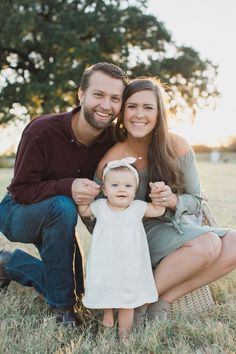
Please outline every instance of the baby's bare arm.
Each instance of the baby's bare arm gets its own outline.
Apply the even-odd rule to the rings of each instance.
[[[90,203],[88,204],[85,203],[83,204],[78,205],[78,210],[79,214],[83,217],[89,217],[93,215],[92,211],[90,207]],[[85,188],[91,196],[92,200],[92,202],[98,193],[100,188],[100,187],[95,186],[91,185],[86,185]]]
[[[78,211],[80,215],[80,216],[85,217],[89,217],[93,215],[92,211],[91,210],[90,205],[79,205],[78,207]]]
[[[150,203],[149,202],[145,213],[145,217],[150,217],[150,218],[154,217],[158,217],[164,214],[166,209],[165,207],[159,206],[155,206],[154,204]]]

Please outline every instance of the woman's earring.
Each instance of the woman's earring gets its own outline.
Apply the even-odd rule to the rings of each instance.
[[[127,133],[127,131],[124,125],[122,124],[120,124],[120,127],[123,137],[126,137]]]
[[[124,125],[122,125],[122,130],[123,134],[127,134],[127,131]]]

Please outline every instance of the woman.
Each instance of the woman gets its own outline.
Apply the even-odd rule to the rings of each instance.
[[[156,285],[159,295],[159,299],[156,303],[136,309],[135,317],[136,324],[141,324],[144,320],[146,314],[148,320],[153,320],[157,317],[165,317],[170,307],[170,303],[191,291],[215,280],[233,270],[236,266],[236,232],[231,230],[198,225],[192,221],[190,216],[199,216],[201,212],[201,205],[202,199],[199,178],[194,154],[190,146],[183,138],[168,131],[166,113],[159,83],[153,79],[137,79],[129,83],[124,93],[123,104],[116,131],[119,142],[108,151],[99,164],[96,175],[101,179],[101,172],[105,164],[110,160],[119,159],[129,156],[140,158],[136,166],[140,174],[140,187],[135,198],[144,200],[150,197],[155,204],[168,208],[165,215],[159,218],[144,220]],[[156,187],[154,183],[148,183],[162,181],[162,188]]]

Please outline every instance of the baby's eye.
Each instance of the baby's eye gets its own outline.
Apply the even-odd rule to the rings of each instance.
[[[118,185],[114,183],[110,186],[115,187],[119,186]]]
[[[126,184],[127,189],[128,188],[131,188],[133,186],[130,184]]]

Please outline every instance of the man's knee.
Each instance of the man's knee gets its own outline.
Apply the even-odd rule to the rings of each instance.
[[[60,218],[61,222],[71,224],[75,226],[77,222],[78,213],[77,212],[77,207],[72,198],[63,195],[59,195],[51,198],[51,206],[50,210],[51,212],[51,216],[55,216]]]

